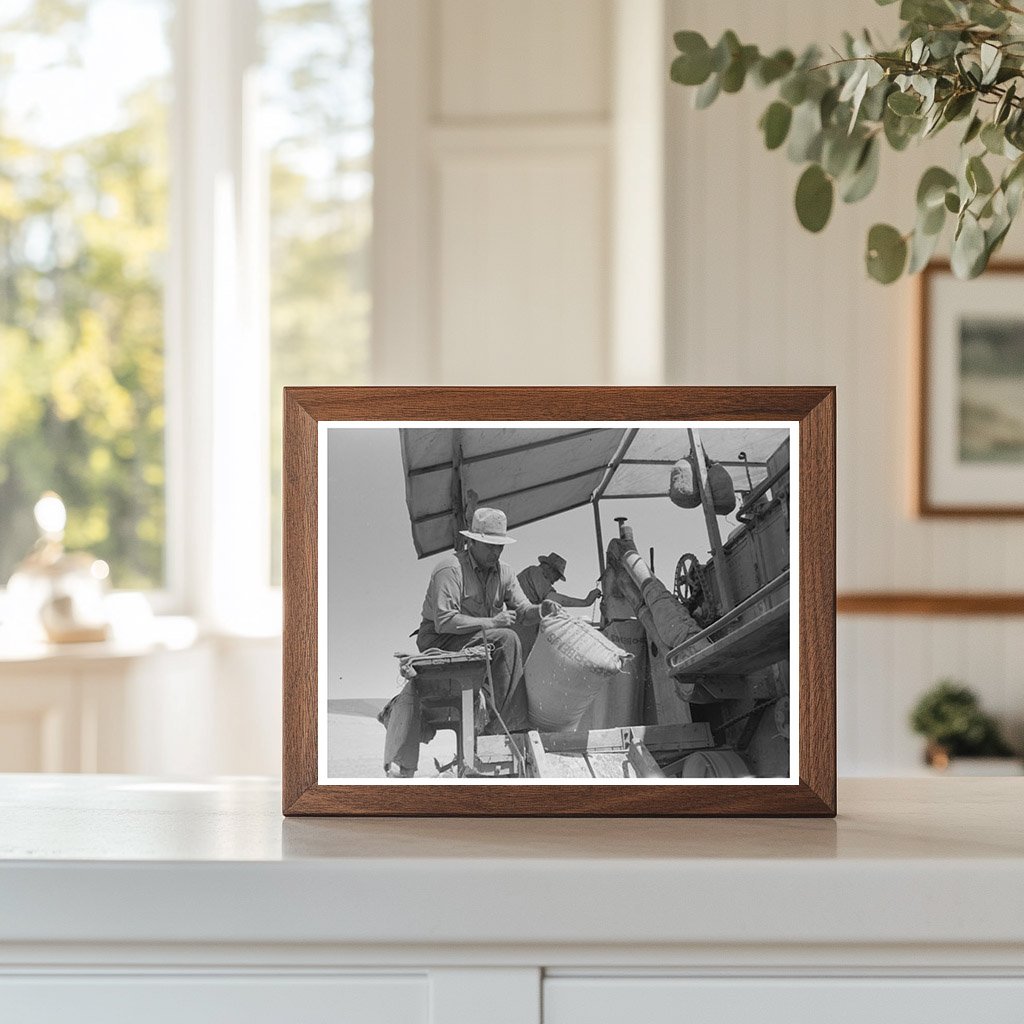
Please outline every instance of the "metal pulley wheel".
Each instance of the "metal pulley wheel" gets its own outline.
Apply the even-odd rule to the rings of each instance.
[[[687,553],[681,556],[677,563],[674,576],[674,594],[680,602],[689,606],[702,591],[700,563],[695,554]]]

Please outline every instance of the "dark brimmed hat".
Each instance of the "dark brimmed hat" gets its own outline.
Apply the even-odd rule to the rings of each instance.
[[[539,563],[549,565],[557,573],[559,580],[565,581],[564,570],[567,564],[566,560],[556,553],[553,552],[548,555],[543,555],[538,558]]]

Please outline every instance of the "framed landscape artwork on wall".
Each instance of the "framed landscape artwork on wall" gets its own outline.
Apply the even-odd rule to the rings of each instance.
[[[284,808],[286,814],[413,815],[536,815],[835,814],[834,630],[834,390],[827,388],[294,388],[285,392],[285,523]]]
[[[1024,264],[992,264],[980,279],[958,281],[946,263],[934,263],[921,274],[919,307],[916,511],[923,516],[1024,516]]]

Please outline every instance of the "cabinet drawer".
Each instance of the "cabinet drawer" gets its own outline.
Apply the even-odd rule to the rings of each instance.
[[[212,976],[206,974],[190,976],[40,976],[0,979],[0,1019],[21,1024],[53,1024],[58,1021],[74,1021],[80,1024],[116,1024],[138,1021],[159,1024],[294,1024],[428,1024],[428,982],[425,975],[262,976]]]
[[[812,1020],[817,1024],[891,1024],[959,1024],[971,1020],[984,1020],[986,1024],[1020,1024],[1024,1017],[1024,978],[897,979],[803,978],[780,979],[748,978],[619,977],[613,978],[553,976],[544,983],[544,1024],[618,1024],[631,1020],[657,1020],[661,1023],[738,1020],[741,1013],[761,1024],[792,1024],[796,1020]]]

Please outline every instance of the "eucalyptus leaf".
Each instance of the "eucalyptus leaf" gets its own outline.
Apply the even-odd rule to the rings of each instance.
[[[922,112],[928,112],[932,107],[935,101],[935,96],[936,84],[935,79],[919,74],[915,74],[911,79],[912,88],[921,96],[923,101]]]
[[[982,127],[980,134],[980,138],[987,151],[994,155],[1003,155],[1006,141],[1004,129],[1000,125],[989,122]]]
[[[969,114],[973,107],[976,98],[973,93],[955,93],[948,98],[943,107],[943,117],[947,123],[961,118]]]
[[[954,214],[958,214],[960,210],[961,204],[958,193],[954,192],[947,192],[944,199],[944,204],[947,211]]]
[[[840,89],[834,87],[823,96],[819,102],[819,109],[821,121],[823,125],[827,124],[834,119],[838,120],[837,108],[839,104],[839,99]]]
[[[797,163],[816,160],[820,157],[822,149],[822,127],[818,103],[806,101],[794,110],[788,138],[787,155],[792,162]]]
[[[970,4],[968,16],[972,22],[997,31],[1006,27],[1008,20],[1004,13],[986,2],[975,2]]]
[[[1013,219],[1005,212],[996,218],[993,222],[985,231],[985,265],[976,268],[976,274],[981,273],[990,258],[1002,245]]]
[[[925,127],[922,133],[922,137],[926,137],[934,133],[942,127],[944,123],[944,107],[935,105],[926,119]]]
[[[907,246],[906,241],[897,229],[887,224],[876,224],[869,230],[867,242],[866,265],[869,276],[883,284],[888,284],[898,279],[903,272],[907,259]]]
[[[986,195],[992,192],[994,188],[994,183],[991,175],[980,156],[973,156],[967,161],[966,176],[976,193]]]
[[[732,63],[735,55],[741,50],[741,43],[733,30],[726,30],[713,49],[711,55],[711,70],[719,74],[725,71]]]
[[[807,77],[805,72],[797,71],[787,76],[781,84],[779,95],[782,100],[795,107],[803,103],[807,96]]]
[[[1024,197],[1024,177],[1019,176],[1004,186],[1004,192],[1007,202],[1007,213],[1010,219],[1011,223],[1018,213],[1020,209],[1022,197]]]
[[[1012,105],[1016,94],[1016,83],[1011,83],[1005,90],[1003,95],[999,101],[996,108],[993,119],[995,123],[1000,124],[1007,120],[1013,109]]]
[[[720,81],[720,77],[717,73],[713,73],[705,83],[697,89],[694,99],[694,104],[697,109],[705,109],[712,104],[719,94],[721,89]]]
[[[904,150],[923,125],[923,118],[911,117],[900,117],[887,109],[883,116],[883,126],[885,137],[891,148],[897,151]]]
[[[780,101],[774,101],[766,110],[762,116],[760,124],[764,133],[766,149],[773,150],[779,148],[785,140],[788,133],[792,119],[792,108]]]
[[[853,174],[850,179],[845,185],[842,192],[842,198],[845,203],[855,203],[866,197],[874,187],[877,181],[880,165],[879,152],[880,148],[877,137],[870,137],[864,145]]]
[[[887,103],[889,108],[894,114],[902,116],[915,114],[919,110],[921,101],[919,97],[910,93],[895,91],[889,95]]]
[[[758,52],[756,48],[744,46],[735,54],[732,62],[721,74],[721,87],[723,92],[730,93],[738,92],[743,87],[747,73],[758,59]]]
[[[918,209],[924,212],[944,204],[946,191],[955,184],[957,180],[955,176],[945,169],[937,166],[932,166],[925,171],[920,180],[917,191],[916,198]]]
[[[919,273],[931,260],[939,241],[942,232],[927,233],[918,227],[914,232],[911,238],[909,261],[906,271],[911,274]]]
[[[961,142],[961,146],[967,146],[978,136],[984,123],[975,115],[970,122]]]
[[[920,230],[924,235],[937,235],[941,233],[945,223],[947,209],[944,202],[937,206],[924,210],[919,210],[916,230]]]
[[[876,122],[881,120],[885,111],[887,98],[893,90],[892,83],[883,78],[868,88],[861,106],[860,115],[860,121]]]
[[[994,84],[1002,62],[1002,49],[987,40],[981,45],[979,53],[982,72],[981,86],[986,86]]]
[[[795,58],[792,52],[786,49],[780,49],[770,56],[762,57],[753,70],[753,78],[760,86],[765,87],[786,76],[792,69],[795,64]]]
[[[824,228],[830,217],[833,203],[834,191],[832,182],[819,165],[811,164],[804,172],[798,182],[795,197],[795,205],[798,218],[803,227],[812,232],[818,232]]]
[[[822,140],[821,164],[828,175],[837,179],[853,171],[865,144],[863,132],[860,137],[853,137],[842,132],[837,126],[822,133]]]
[[[985,234],[979,222],[969,211],[964,211],[958,230],[954,238],[951,255],[952,270],[957,277],[964,280],[976,276],[975,267],[984,260],[986,249]]]

